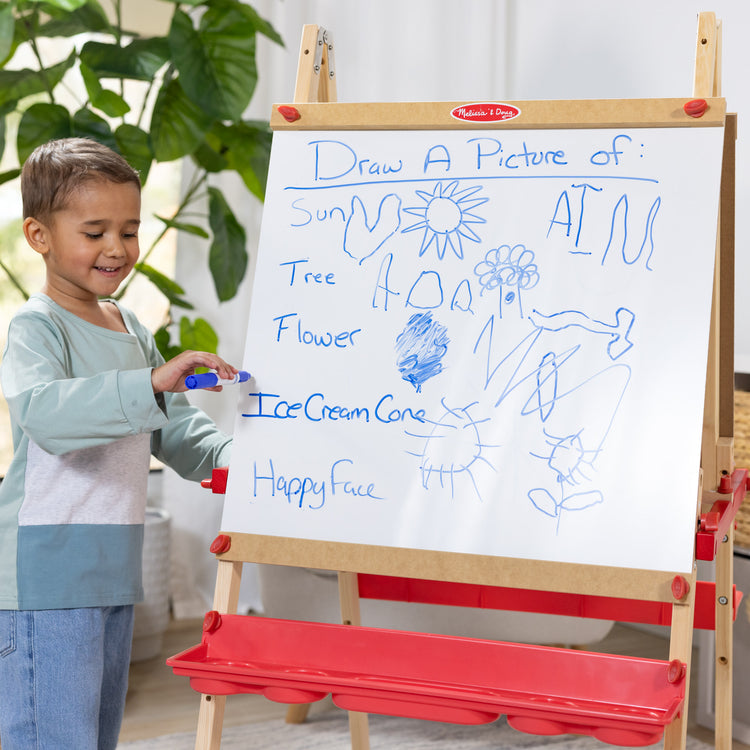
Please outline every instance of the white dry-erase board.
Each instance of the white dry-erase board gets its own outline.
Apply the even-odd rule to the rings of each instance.
[[[584,122],[569,121],[575,102],[558,108],[567,119],[555,122],[555,106],[541,126],[519,118],[496,126],[463,122],[443,129],[410,123],[407,105],[399,111],[404,128],[372,129],[349,114],[332,127],[275,131],[244,363],[254,378],[241,387],[222,529],[269,537],[661,571],[692,570],[705,380],[723,138],[723,111],[710,122],[691,121],[673,100],[654,105],[654,122],[638,122],[627,102],[588,103]]]

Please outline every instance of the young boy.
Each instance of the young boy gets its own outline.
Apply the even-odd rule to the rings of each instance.
[[[23,230],[29,246],[44,258],[47,278],[40,294],[33,295],[11,321],[0,373],[3,392],[9,406],[15,454],[0,490],[0,740],[3,750],[103,750],[116,747],[126,693],[134,605],[141,597],[141,552],[150,453],[187,478],[200,480],[229,461],[231,438],[219,432],[210,419],[186,401],[184,380],[198,365],[214,369],[221,378],[231,378],[238,371],[213,353],[185,352],[165,363],[158,353],[153,338],[132,313],[110,299],[139,257],[140,183],[138,175],[116,152],[87,139],[62,139],[39,147],[28,159],[22,171]]]

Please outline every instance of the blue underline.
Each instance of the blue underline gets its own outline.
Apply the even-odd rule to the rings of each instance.
[[[371,185],[390,185],[395,184],[454,181],[513,180],[523,179],[540,180],[558,179],[575,180],[615,180],[659,183],[659,179],[642,177],[603,175],[498,175],[494,176],[443,177],[425,178],[411,178],[367,181],[336,184],[317,184],[313,186],[286,186],[284,190],[304,191],[359,187]]]

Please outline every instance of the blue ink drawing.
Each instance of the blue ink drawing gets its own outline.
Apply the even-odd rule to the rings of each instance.
[[[636,317],[626,308],[618,308],[611,323],[596,320],[580,311],[572,310],[546,316],[535,310],[527,319],[534,329],[498,358],[493,353],[496,335],[493,314],[473,347],[476,355],[484,338],[487,352],[485,390],[493,389],[496,409],[514,393],[520,416],[533,420],[529,437],[538,428],[538,441],[544,444],[543,448],[526,447],[530,457],[544,461],[548,475],[537,478],[539,484],[527,490],[527,496],[536,510],[556,520],[556,533],[559,533],[563,511],[583,511],[604,502],[604,494],[596,487],[595,465],[604,448],[630,380],[631,370],[627,364],[615,362],[634,346],[628,337]]]
[[[376,218],[372,226],[368,221],[367,214],[361,199],[357,196],[353,197],[351,203],[351,212],[345,227],[343,243],[344,252],[356,260],[360,265],[368,258],[373,255],[384,245],[386,241],[398,231],[401,221],[400,212],[401,200],[396,194],[388,194],[380,202]]]
[[[474,197],[483,187],[474,186],[459,190],[459,182],[455,180],[445,185],[438,181],[432,193],[416,189],[417,196],[423,201],[424,205],[402,209],[406,213],[420,217],[419,221],[403,229],[403,233],[423,230],[423,235],[419,252],[420,258],[434,245],[439,259],[443,259],[448,248],[460,259],[464,258],[463,239],[479,243],[481,238],[471,228],[470,224],[484,224],[486,220],[472,212],[490,199]]]
[[[476,419],[471,416],[470,410],[478,404],[474,402],[463,407],[450,408],[442,397],[441,402],[444,412],[437,421],[429,422],[431,429],[425,434],[418,434],[406,431],[406,435],[423,440],[422,449],[419,453],[408,451],[409,454],[419,458],[422,486],[428,490],[433,479],[439,482],[440,487],[450,489],[451,498],[455,497],[457,479],[464,479],[467,489],[471,489],[481,502],[482,498],[476,474],[484,466],[495,472],[495,468],[484,454],[484,449],[495,447],[484,443],[481,437],[479,428],[483,423],[490,422],[490,418]]]
[[[498,289],[500,294],[499,318],[503,317],[503,307],[515,302],[518,308],[519,315],[523,318],[523,309],[521,297],[521,292],[533,288],[539,281],[539,275],[534,252],[528,249],[522,244],[517,244],[512,247],[506,244],[492,249],[487,252],[484,259],[475,266],[474,271],[478,277],[482,296],[486,291]]]
[[[440,373],[443,369],[442,361],[446,353],[449,342],[445,326],[432,319],[432,312],[425,312],[412,315],[403,331],[397,336],[395,348],[398,354],[397,365],[402,378],[413,385],[417,392],[421,391],[422,384],[430,378]]]
[[[636,316],[629,309],[623,307],[616,309],[614,323],[609,323],[592,319],[583,312],[572,310],[557,313],[547,316],[534,309],[528,318],[537,329],[558,332],[570,327],[579,327],[595,334],[602,334],[609,337],[609,342],[607,348],[608,355],[613,361],[619,358],[633,346],[629,336]]]
[[[540,487],[529,490],[528,496],[534,506],[544,514],[557,519],[558,529],[563,510],[578,511],[586,509],[603,502],[603,494],[597,489],[568,493],[567,485],[576,486],[592,479],[585,471],[587,467],[592,469],[598,450],[586,450],[581,439],[580,432],[563,437],[553,437],[545,429],[544,433],[551,448],[549,455],[529,454],[537,458],[543,459],[554,474],[559,487],[560,500],[556,499],[548,489]]]

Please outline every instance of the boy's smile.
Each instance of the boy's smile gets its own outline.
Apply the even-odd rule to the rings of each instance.
[[[139,255],[138,230],[140,222],[140,192],[134,183],[116,183],[100,178],[93,178],[77,187],[67,199],[65,207],[55,212],[46,224],[31,217],[23,223],[27,238],[32,247],[44,257],[46,268],[46,283],[43,291],[60,305],[79,315],[86,308],[99,307],[99,297],[112,296],[138,260]]]

